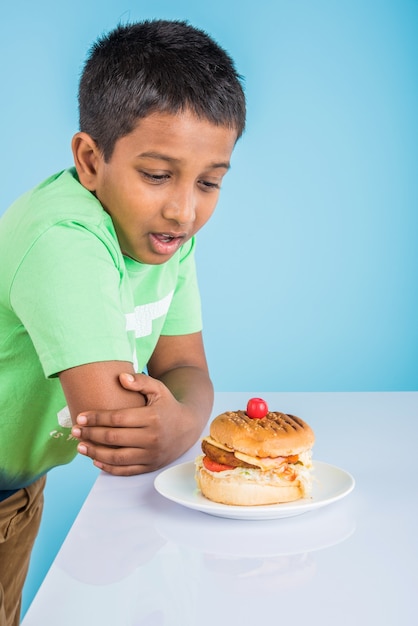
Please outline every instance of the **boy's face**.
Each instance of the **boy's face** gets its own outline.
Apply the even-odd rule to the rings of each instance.
[[[217,126],[186,111],[178,115],[155,113],[141,120],[132,132],[116,142],[111,159],[106,163],[100,155],[96,155],[94,183],[88,185],[112,218],[123,253],[143,263],[160,264],[165,262],[206,223],[215,209],[223,176],[228,171],[230,159],[236,139],[236,132],[223,126]]]

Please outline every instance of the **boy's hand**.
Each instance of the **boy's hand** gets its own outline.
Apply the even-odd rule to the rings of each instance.
[[[71,434],[79,440],[78,449],[80,453],[92,458],[97,467],[115,475],[131,475],[154,471],[177,459],[195,444],[209,419],[213,404],[213,388],[208,372],[201,332],[180,336],[161,336],[148,363],[149,375],[135,374],[131,363],[126,361],[93,362],[64,370],[58,374],[74,424]]]
[[[78,415],[71,434],[80,440],[78,451],[82,454],[91,457],[98,468],[115,475],[131,475],[154,471],[176,459],[192,445],[196,439],[196,416],[191,408],[178,401],[164,383],[159,380],[143,374],[121,374],[119,378],[121,385],[127,390],[139,392],[146,400],[145,406],[115,410],[86,411]],[[188,377],[193,374],[189,367]],[[195,434],[189,439],[188,432]]]

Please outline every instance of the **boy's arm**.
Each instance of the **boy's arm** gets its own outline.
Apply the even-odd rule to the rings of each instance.
[[[190,445],[194,444],[197,438],[201,433],[210,415],[213,404],[213,388],[210,378],[203,343],[202,332],[180,336],[161,336],[148,366],[148,370],[150,375],[164,383],[179,403],[183,403],[192,413],[193,419],[191,426],[195,426],[196,437]]]
[[[213,402],[213,388],[209,377],[201,333],[180,336],[161,336],[149,364],[149,375],[135,375],[131,381],[125,379],[124,384],[130,391],[122,387],[118,380],[120,373],[133,374],[132,364],[117,362],[92,364],[75,368],[62,373],[60,377],[72,415],[79,414],[72,432],[80,440],[79,451],[94,459],[96,465],[106,471],[116,475],[136,474],[155,470],[175,460],[196,442],[209,418]],[[93,406],[98,407],[94,410],[85,410]],[[146,397],[146,406],[141,405]]]
[[[132,363],[121,361],[107,361],[86,364],[63,371],[58,375],[63,389],[72,418],[73,424],[78,413],[87,408],[116,409],[120,407],[141,406],[145,405],[145,399],[137,393],[135,394],[122,388],[119,382],[119,376],[121,372],[134,373]]]

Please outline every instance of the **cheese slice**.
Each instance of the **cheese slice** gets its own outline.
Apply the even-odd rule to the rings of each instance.
[[[210,444],[216,447],[232,453],[234,452],[234,450],[226,446],[215,440],[210,436],[208,436],[203,439],[206,441]]]
[[[286,463],[286,457],[281,457],[271,458],[267,457],[265,458],[255,457],[236,451],[235,450],[234,454],[236,458],[250,464],[256,465],[263,470],[276,469],[282,465]]]

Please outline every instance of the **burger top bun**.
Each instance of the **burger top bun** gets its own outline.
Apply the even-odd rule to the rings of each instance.
[[[298,417],[278,412],[269,412],[261,419],[250,418],[245,412],[240,410],[227,412],[220,414],[210,424],[210,434],[212,438],[227,447],[251,456],[268,457],[288,456],[300,453],[309,449],[313,446],[315,438],[313,431],[303,420]]]

